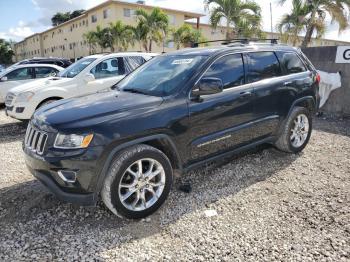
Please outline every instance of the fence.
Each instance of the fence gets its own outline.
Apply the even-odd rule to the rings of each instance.
[[[337,116],[350,116],[350,64],[336,64],[335,62],[337,50],[337,46],[331,46],[329,47],[317,47],[305,48],[302,50],[311,61],[318,70],[320,70],[331,73],[341,72],[342,80],[342,87],[332,92],[327,102],[324,106],[320,111],[330,115]]]

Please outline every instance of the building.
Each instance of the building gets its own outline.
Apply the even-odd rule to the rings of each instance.
[[[103,28],[108,26],[109,23],[119,20],[126,24],[135,25],[137,22],[134,14],[137,9],[141,8],[150,11],[155,7],[146,5],[144,1],[139,1],[135,3],[131,3],[115,0],[107,0],[107,1],[86,11],[80,16],[40,33],[35,34],[26,38],[22,41],[15,44],[14,48],[16,61],[34,57],[64,57],[74,59],[89,55],[90,49],[83,36],[87,32],[95,30],[98,25]],[[195,28],[201,30],[204,36],[208,40],[225,39],[225,27],[219,27],[213,29],[209,24],[200,23],[200,18],[206,15],[202,14],[171,9],[163,8],[161,9],[169,16],[170,26],[175,28],[187,23],[191,24]],[[313,39],[311,46],[321,46],[350,45],[350,43],[324,39],[318,40]],[[175,49],[173,43],[165,43],[161,46],[154,45],[152,52],[169,52]],[[129,51],[139,51],[139,46],[129,47]],[[274,38],[279,38],[279,34],[275,33],[266,33]],[[96,52],[110,51],[97,48]]]
[[[108,26],[112,22],[119,20],[126,24],[135,25],[137,22],[134,14],[136,10],[140,8],[150,11],[155,7],[147,5],[142,1],[135,3],[131,3],[114,0],[107,0],[107,1],[86,11],[80,16],[45,31],[41,33],[30,36],[15,45],[15,56],[16,61],[34,57],[57,57],[78,58],[89,54],[89,46],[83,38],[84,33],[94,30],[99,25],[103,28]],[[189,20],[195,20],[199,27],[200,19],[205,15],[189,12],[164,8],[161,9],[169,16],[170,27],[179,27]],[[164,47],[155,46],[152,51],[157,52],[168,51],[175,50],[171,44]],[[130,47],[130,51],[136,51],[139,49],[136,45],[134,48]],[[97,52],[104,51],[98,48]]]

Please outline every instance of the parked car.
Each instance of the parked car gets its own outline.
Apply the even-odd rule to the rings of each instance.
[[[110,90],[111,87],[129,73],[152,57],[149,53],[116,53],[106,55],[102,54],[85,57],[64,70],[58,76],[20,86],[11,90],[8,94],[6,100],[6,113],[10,116],[17,119],[22,120],[30,119],[35,111],[42,106],[57,100],[89,94],[104,90]]]
[[[22,60],[11,66],[14,67],[15,67],[19,65],[28,64],[51,64],[56,65],[61,67],[66,68],[72,64],[72,62],[68,59],[64,58],[48,57],[34,57],[34,58]]]
[[[28,126],[24,143],[26,162],[31,172],[61,199],[84,205],[94,205],[100,196],[105,204],[114,214],[128,218],[143,218],[153,213],[163,204],[172,186],[174,170],[178,173],[186,172],[201,165],[248,149],[263,143],[271,143],[284,152],[296,153],[302,151],[309,141],[312,129],[312,116],[316,112],[319,99],[318,88],[320,78],[315,69],[300,50],[276,44],[248,43],[223,47],[182,50],[157,57],[140,67],[117,84],[115,91],[55,102],[37,111]]]
[[[21,65],[11,68],[13,69],[8,69],[1,73],[0,74],[0,104],[4,104],[6,96],[9,90],[13,88],[42,78],[46,78],[52,76],[56,76],[59,72],[63,70],[63,68],[55,65],[47,64],[24,64],[26,65]]]

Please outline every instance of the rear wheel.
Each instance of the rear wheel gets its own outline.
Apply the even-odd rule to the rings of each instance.
[[[164,202],[170,191],[173,178],[173,171],[169,160],[166,155],[157,149],[147,145],[137,145],[126,150],[117,156],[112,163],[110,167],[101,193],[103,202],[116,215],[128,218],[137,219],[145,217],[156,211]]]
[[[312,118],[310,112],[306,108],[302,107],[295,107],[286,122],[281,133],[279,138],[275,144],[277,148],[283,151],[293,153],[297,153],[303,150],[307,144],[310,138],[312,130]]]

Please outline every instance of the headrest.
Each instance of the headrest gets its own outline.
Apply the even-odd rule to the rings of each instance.
[[[102,70],[106,70],[108,67],[107,63],[105,62],[104,61],[101,65]]]
[[[111,63],[112,67],[118,67],[118,60],[116,59],[112,60]]]

